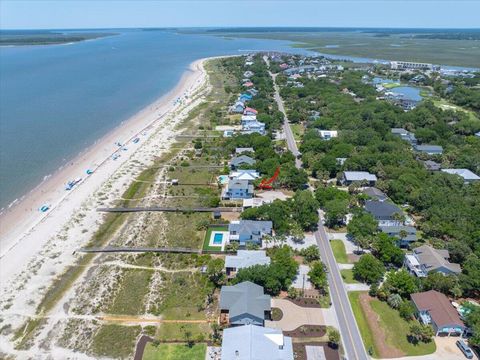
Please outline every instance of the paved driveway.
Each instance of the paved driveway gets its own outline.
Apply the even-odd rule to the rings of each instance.
[[[303,325],[330,325],[335,326],[336,318],[332,313],[334,309],[312,308],[305,308],[294,304],[288,300],[282,299],[272,299],[272,307],[280,308],[283,313],[283,318],[279,321],[266,321],[264,326],[268,327],[281,329],[285,331],[291,331]]]
[[[413,356],[391,359],[389,360],[466,360],[466,358],[463,354],[458,348],[455,343],[459,338],[457,337],[435,337],[435,341],[437,349],[434,353],[430,355],[420,356]],[[475,354],[473,359],[478,360]]]

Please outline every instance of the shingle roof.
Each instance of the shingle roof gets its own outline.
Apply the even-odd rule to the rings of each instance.
[[[399,208],[394,204],[388,202],[374,201],[367,200],[365,203],[365,210],[370,213],[376,218],[381,217],[391,217],[396,213],[402,214],[402,212],[400,208]]]
[[[253,153],[254,151],[255,150],[251,147],[237,147],[235,150],[236,153],[239,154],[243,153],[244,152],[249,152]]]
[[[249,281],[246,281],[232,286],[222,286],[220,294],[220,309],[224,309],[229,311],[229,318],[231,319],[241,315],[247,314],[263,320],[265,316],[265,311],[271,311],[271,298],[269,295],[265,295],[262,287]]]
[[[229,190],[242,189],[248,189],[249,187],[249,182],[248,180],[231,179],[228,183],[228,188]]]
[[[237,166],[239,166],[243,164],[253,165],[256,161],[252,158],[246,155],[240,155],[240,156],[232,158],[231,162],[230,160],[230,165]]]
[[[278,329],[268,328],[253,325],[237,326],[223,330],[222,351],[221,360],[293,360],[293,352],[292,337],[283,336],[282,330]]]
[[[270,264],[270,258],[266,256],[266,252],[263,250],[238,250],[236,256],[230,255],[226,256],[225,261],[225,268],[233,268],[238,269],[250,267],[256,265],[266,265]]]
[[[419,311],[428,311],[432,319],[439,328],[446,326],[450,326],[455,325],[463,327],[464,323],[460,318],[456,310],[450,303],[447,297],[443,294],[434,290],[430,290],[430,291],[412,294],[411,297],[416,306]]]
[[[455,263],[450,263],[447,259],[449,258],[449,254],[448,250],[437,250],[432,247],[427,245],[423,245],[413,250],[415,254],[418,259],[420,264],[424,265],[427,271],[433,271],[439,269],[440,267],[444,267],[455,273],[460,273],[461,269],[460,265]]]
[[[377,200],[382,201],[388,199],[388,196],[383,192],[377,188],[373,187],[368,187],[363,189],[363,193]]]
[[[250,234],[271,233],[273,225],[272,221],[268,221],[246,220],[242,220],[235,222],[231,222],[229,225],[229,232],[235,232],[239,234],[246,234],[244,233]]]

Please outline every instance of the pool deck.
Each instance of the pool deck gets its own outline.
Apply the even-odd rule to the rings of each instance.
[[[229,237],[229,232],[227,231],[212,231],[211,234],[209,241],[209,246],[214,247],[220,247],[221,245],[221,250],[224,251],[225,247],[226,244]],[[222,235],[222,243],[220,244],[214,242],[215,236],[219,234]]]

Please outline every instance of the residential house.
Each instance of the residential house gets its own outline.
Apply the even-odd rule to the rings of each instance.
[[[471,183],[480,180],[480,176],[477,175],[468,169],[443,169],[440,171],[450,174],[457,175],[463,178],[465,183]]]
[[[251,94],[247,93],[242,93],[239,97],[239,101],[245,102],[251,100],[252,100],[253,96]]]
[[[252,198],[254,195],[254,187],[249,180],[230,179],[227,184],[227,185],[222,194],[222,199],[229,200]]]
[[[408,142],[413,146],[417,144],[417,141],[414,134],[402,128],[392,128],[391,131],[392,135],[399,137],[403,140]]]
[[[229,178],[233,180],[246,180],[250,182],[252,182],[256,179],[260,177],[260,173],[255,170],[251,169],[236,169],[238,170],[234,171],[229,174]]]
[[[265,250],[238,250],[236,255],[227,255],[225,258],[225,269],[227,276],[231,277],[235,275],[237,271],[243,268],[247,268],[256,265],[270,265],[270,258],[266,254]]]
[[[247,81],[243,83],[243,86],[249,88],[249,87],[253,87],[254,85],[251,81]]]
[[[403,247],[407,247],[413,242],[417,241],[416,228],[412,226],[406,226],[400,225],[402,226],[381,226],[379,227],[382,232],[385,233],[391,237],[398,239],[398,246]]]
[[[256,120],[255,121],[251,121],[242,126],[242,133],[247,134],[257,133],[261,135],[265,135],[266,133],[265,127],[265,123],[260,122]]]
[[[221,360],[263,360],[267,359],[282,360],[294,360],[293,351],[292,338],[283,335],[282,329],[268,328],[252,325],[243,326],[228,328],[223,331],[221,354]]]
[[[241,166],[246,165],[254,165],[256,161],[252,158],[249,156],[245,155],[241,155],[231,159],[231,160],[229,163],[230,168],[233,170],[234,170]]]
[[[454,274],[458,274],[461,272],[461,268],[459,264],[449,262],[449,254],[448,250],[436,249],[428,245],[424,245],[414,249],[412,254],[408,254],[406,255],[404,264],[410,272],[418,277],[426,277],[431,272],[439,272],[445,275]]]
[[[254,151],[254,149],[250,147],[244,148],[246,147],[238,147],[235,149],[235,153],[238,154],[249,153],[253,153]]]
[[[262,247],[262,240],[265,235],[272,235],[273,222],[269,221],[243,220],[233,221],[229,224],[228,228],[229,234],[229,242],[238,242],[240,246],[245,246],[249,243],[258,245]]]
[[[441,155],[443,152],[443,147],[438,145],[417,145],[414,147],[416,151],[424,153],[431,155]]]
[[[254,88],[247,90],[247,93],[251,94],[253,97],[257,95],[258,95],[259,91]]]
[[[242,115],[241,120],[241,125],[244,126],[251,122],[253,122],[257,121],[256,115]]]
[[[431,290],[429,291],[411,294],[411,299],[417,311],[417,317],[423,324],[431,324],[435,332],[435,336],[461,336],[466,329],[466,327],[456,310],[445,295],[435,290]]]
[[[341,166],[344,165],[344,164],[347,159],[348,158],[336,158],[336,163]]]
[[[219,305],[221,313],[221,323],[226,323],[232,326],[248,325],[252,324],[255,325],[264,326],[264,321],[270,319],[271,305],[271,296],[265,295],[263,287],[248,281],[231,286],[222,286],[220,293],[220,300]]]
[[[426,170],[431,171],[439,171],[441,168],[441,164],[431,160],[427,160],[423,162],[423,164]]]
[[[366,200],[364,209],[371,214],[378,222],[378,226],[401,226],[403,223],[400,216],[404,216],[402,210],[392,203],[385,201]]]
[[[240,101],[237,101],[235,104],[230,107],[230,112],[235,113],[243,113],[245,106],[244,102]]]
[[[366,195],[367,195],[374,200],[380,201],[382,202],[388,199],[388,196],[383,192],[377,188],[375,187],[365,187],[362,192]]]
[[[266,200],[262,198],[251,198],[249,199],[244,199],[243,202],[243,206],[242,206],[244,210],[250,208],[255,207],[259,207],[265,204],[273,202],[270,200]]]
[[[360,171],[345,171],[343,174],[342,184],[347,186],[352,184],[353,182],[366,183],[370,186],[374,186],[377,180],[377,177],[373,174],[368,173],[370,172]]]
[[[254,74],[252,71],[248,70],[246,71],[245,71],[243,75],[245,78],[249,78],[253,76]]]
[[[258,113],[258,111],[252,108],[248,107],[247,106],[244,110],[243,114],[246,115],[257,115]]]
[[[480,137],[480,131],[476,133],[475,132],[475,136]]]
[[[325,140],[329,140],[338,136],[338,131],[334,130],[319,130],[320,137]]]

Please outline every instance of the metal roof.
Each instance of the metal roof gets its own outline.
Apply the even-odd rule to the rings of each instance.
[[[236,255],[230,255],[226,256],[225,261],[225,268],[233,268],[238,269],[250,267],[256,265],[266,265],[270,264],[270,258],[266,256],[266,252],[263,250],[238,250]]]

